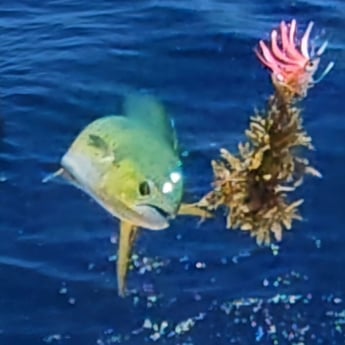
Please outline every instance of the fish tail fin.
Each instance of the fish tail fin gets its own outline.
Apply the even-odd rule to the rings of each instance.
[[[126,280],[131,253],[138,229],[138,227],[126,222],[122,221],[120,225],[120,237],[118,250],[117,263],[117,272],[118,288],[118,292],[120,297],[125,297]]]

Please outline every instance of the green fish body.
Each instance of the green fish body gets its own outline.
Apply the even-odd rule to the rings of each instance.
[[[117,266],[119,294],[124,295],[125,281],[130,253],[137,231],[138,227],[154,230],[159,230],[167,228],[170,220],[175,217],[180,207],[183,193],[183,183],[182,164],[178,153],[176,137],[174,128],[162,105],[149,96],[131,96],[126,99],[124,116],[107,116],[96,120],[86,127],[77,137],[61,160],[63,175],[79,188],[88,194],[112,215],[121,221],[120,230],[120,239]]]

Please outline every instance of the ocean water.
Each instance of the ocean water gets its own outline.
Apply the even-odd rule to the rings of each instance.
[[[345,41],[344,27],[345,3],[341,0],[272,1],[162,0],[115,1],[103,0],[88,2],[78,0],[3,0],[0,4],[0,122],[0,345],[64,344],[68,345],[149,344],[221,345],[226,344],[345,344],[345,323],[344,147]],[[226,230],[223,216],[199,225],[196,219],[178,218],[166,232],[142,231],[135,248],[134,266],[128,277],[129,296],[124,299],[117,297],[115,259],[118,222],[77,189],[57,181],[43,184],[42,178],[57,168],[62,155],[82,128],[100,116],[120,111],[123,96],[131,90],[144,90],[155,95],[165,103],[175,121],[181,146],[189,153],[185,160],[186,200],[195,201],[209,190],[212,177],[210,161],[217,157],[221,146],[234,151],[256,106],[261,108],[272,90],[267,73],[259,64],[253,50],[259,39],[268,37],[269,32],[282,20],[296,18],[304,28],[310,20],[316,21],[314,36],[329,37],[330,44],[322,62],[335,61],[335,69],[312,90],[303,104],[305,127],[312,136],[316,150],[307,155],[323,175],[322,179],[308,178],[296,196],[306,198],[302,210],[305,220],[296,224],[279,245],[260,249],[245,232]]]

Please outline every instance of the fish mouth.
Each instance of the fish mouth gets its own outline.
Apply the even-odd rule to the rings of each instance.
[[[134,207],[134,211],[139,214],[142,224],[141,226],[151,230],[162,230],[169,227],[169,220],[170,216],[167,212],[160,208],[156,206],[148,204],[142,204]]]

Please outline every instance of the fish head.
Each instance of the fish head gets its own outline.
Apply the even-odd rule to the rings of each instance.
[[[112,116],[96,120],[80,133],[62,159],[61,164],[67,178],[76,186],[88,194],[104,208],[114,216],[133,225],[153,230],[159,230],[167,228],[170,220],[174,218],[181,202],[183,190],[183,183],[181,162],[176,154],[169,146],[149,136],[135,125],[133,126],[124,118]]]

